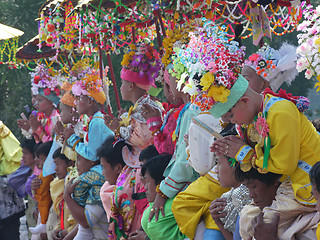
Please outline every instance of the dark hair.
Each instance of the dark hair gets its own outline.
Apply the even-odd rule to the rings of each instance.
[[[48,156],[49,153],[52,145],[53,141],[49,141],[44,143],[38,145],[38,146],[35,152],[36,156],[39,157],[39,155],[43,155]]]
[[[320,162],[318,162],[314,164],[309,173],[310,180],[312,184],[316,186],[317,191],[320,192]]]
[[[59,158],[65,161],[66,164],[69,164],[70,160],[70,159],[65,156],[66,155],[61,153],[62,148],[61,147],[57,149],[56,149],[52,156],[53,159]]]
[[[115,142],[115,138],[113,136],[106,139],[106,140],[101,147],[97,150],[97,155],[99,159],[103,158],[113,167],[120,163],[123,167],[124,166],[126,165],[124,161],[123,162],[122,151],[123,147],[127,146],[131,151],[131,146],[126,143],[125,140],[122,139]]]
[[[315,127],[318,132],[320,132],[320,118],[319,118],[312,120],[312,123],[314,127]]]
[[[142,166],[141,171],[142,176],[146,176],[145,175],[148,170],[149,175],[155,180],[156,185],[160,184],[160,183],[164,178],[163,174],[170,161],[172,157],[172,155],[168,154],[163,154],[159,155],[150,159]]]
[[[139,157],[139,161],[141,162],[145,160],[148,160],[159,155],[159,153],[154,145],[149,145],[149,146],[145,148],[145,149],[141,151]]]
[[[36,143],[34,139],[33,138],[31,139],[25,139],[21,142],[20,147],[24,149],[27,149],[29,152],[33,154],[34,157],[35,153],[35,149]]]
[[[275,184],[279,180],[282,175],[280,174],[272,173],[270,172],[263,174],[259,172],[255,168],[251,168],[249,171],[245,172],[242,171],[240,167],[240,164],[237,164],[235,168],[235,176],[237,180],[237,181],[242,182],[246,180],[254,180],[254,179],[258,180],[263,183],[267,185],[267,186],[271,186]]]

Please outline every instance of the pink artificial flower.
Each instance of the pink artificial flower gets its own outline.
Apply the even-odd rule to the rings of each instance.
[[[268,125],[265,118],[261,116],[258,116],[256,123],[256,130],[257,130],[259,135],[263,138],[267,137],[268,135],[269,130]]]
[[[260,57],[260,55],[255,53],[256,54],[251,54],[253,55],[249,56],[249,60],[255,62],[256,60],[257,62]]]

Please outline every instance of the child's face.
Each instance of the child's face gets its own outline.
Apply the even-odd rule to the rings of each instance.
[[[79,97],[77,97],[76,106],[77,106],[77,110],[80,115],[82,114],[86,114],[87,113],[89,108],[90,108],[90,100],[88,96],[82,95]]]
[[[312,184],[312,191],[314,196],[317,201],[316,208],[319,213],[320,211],[320,194],[319,192],[314,184]]]
[[[124,101],[129,101],[130,99],[130,93],[129,88],[130,88],[132,83],[128,81],[122,79],[122,83],[120,88],[121,96]]]
[[[35,161],[33,153],[30,152],[27,148],[23,148],[22,151],[23,154],[22,159],[24,165],[27,166],[31,166],[36,163],[35,162]]]
[[[248,66],[244,66],[244,67],[241,72],[241,74],[249,83],[250,88],[256,92],[258,93],[262,93],[267,87],[270,87],[268,82],[262,78],[259,74],[257,74],[255,70]]]
[[[253,106],[248,102],[250,101],[249,98],[245,97],[243,97],[239,99],[239,100],[227,113],[222,116],[222,118],[228,122],[235,123],[239,125],[244,124],[250,124],[254,119],[255,114],[254,111]]]
[[[53,103],[46,98],[40,95],[37,95],[36,98],[36,107],[39,112],[44,112],[48,111],[48,109],[52,108]]]
[[[39,154],[41,155],[35,157],[35,163],[38,169],[43,169],[43,166],[45,161],[47,157],[47,156],[43,154]]]
[[[81,156],[82,155],[77,154],[77,159],[76,163],[77,169],[79,176],[83,174],[84,173],[89,171],[92,166],[93,168],[94,162],[89,160],[88,160]]]
[[[120,172],[119,170],[123,168],[119,166],[120,164],[113,167],[107,162],[105,158],[102,157],[100,160],[103,170],[103,174],[106,180],[111,185],[115,185]]]
[[[60,113],[61,121],[65,124],[67,124],[72,122],[73,114],[73,108],[62,103],[60,103]]]
[[[148,202],[154,202],[154,201],[156,197],[157,192],[156,191],[156,185],[155,181],[150,175],[148,171],[146,171],[144,177],[145,181],[144,185],[145,183],[146,194]]]
[[[169,88],[173,96],[173,97],[178,98],[180,98],[180,94],[182,94],[178,91],[177,86],[177,79],[171,76],[173,75],[169,74],[170,78],[169,76]]]
[[[228,158],[223,155],[218,155],[217,158],[217,173],[219,182],[221,186],[221,187],[226,188],[234,187],[239,184],[238,183],[234,175],[234,167],[230,166],[231,162],[228,161]]]
[[[271,206],[272,203],[275,198],[277,189],[278,188],[278,184],[274,183],[276,184],[269,186],[266,184],[256,179],[252,179],[248,180],[245,180],[243,183],[249,190],[250,197],[252,198],[256,206],[258,206],[261,210],[265,208],[266,207]]]
[[[56,168],[55,166],[56,175],[58,178],[59,179],[64,179],[66,177],[67,173],[67,169],[69,166],[66,161],[58,157],[54,159],[54,164],[55,162]]]

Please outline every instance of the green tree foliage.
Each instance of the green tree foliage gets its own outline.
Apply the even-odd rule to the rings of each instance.
[[[19,139],[21,135],[16,122],[16,119],[20,118],[20,113],[22,112],[25,105],[31,106],[31,94],[30,77],[28,69],[24,67],[20,69],[10,70],[4,65],[0,65],[0,118],[11,130]],[[37,34],[38,31],[36,19],[38,15],[38,11],[40,7],[45,1],[31,0],[2,0],[0,3],[1,14],[0,15],[0,22],[23,31],[24,31],[24,35],[20,39],[19,46],[24,44]]]

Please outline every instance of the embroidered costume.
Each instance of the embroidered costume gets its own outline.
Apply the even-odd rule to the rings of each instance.
[[[138,159],[138,154],[131,153],[127,147],[123,147],[123,158],[127,165],[122,170],[118,178],[115,186],[110,186],[107,182],[102,189],[101,194],[103,200],[103,204],[106,211],[110,223],[109,228],[109,239],[114,240],[123,238],[127,239],[128,235],[141,227],[141,216],[148,203],[146,197],[139,197],[145,190],[143,185],[140,180],[140,165]]]

